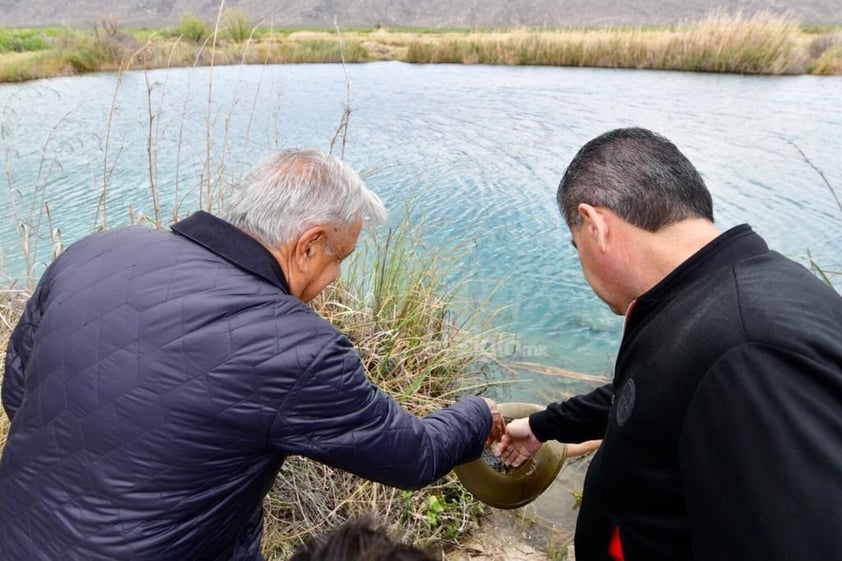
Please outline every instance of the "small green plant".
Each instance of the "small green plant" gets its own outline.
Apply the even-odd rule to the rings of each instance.
[[[425,519],[431,528],[435,528],[439,526],[439,517],[445,510],[445,503],[436,495],[429,495],[426,507],[422,512]]]
[[[570,537],[564,537],[550,536],[547,541],[546,548],[546,554],[550,561],[566,561],[568,557],[568,548],[572,540]]]
[[[431,541],[430,537],[437,537],[447,543],[456,543],[466,526],[465,513],[465,505],[476,504],[476,508],[469,510],[467,514],[474,517],[480,517],[484,510],[467,493],[455,486],[446,486],[435,492],[426,493],[419,499],[417,492],[405,491],[401,493],[403,506],[406,513],[412,513],[423,520],[427,525],[426,538],[422,538],[418,541]]]
[[[583,495],[583,491],[579,490],[577,491],[573,490],[575,491],[571,491],[571,495],[572,495],[574,499],[574,503],[571,508],[576,509],[580,508],[582,501]]]

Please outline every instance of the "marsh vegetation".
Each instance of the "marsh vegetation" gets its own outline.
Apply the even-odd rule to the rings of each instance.
[[[412,29],[388,28],[307,30],[254,27],[244,12],[228,9],[214,22],[205,22],[190,14],[182,14],[179,24],[167,29],[122,29],[114,18],[102,18],[89,30],[57,28],[37,29],[0,29],[0,81],[9,82],[98,71],[207,65],[345,62],[355,63],[390,60],[418,63],[534,65],[653,69],[778,75],[787,74],[842,75],[842,27],[803,26],[793,17],[762,12],[754,14],[715,12],[700,20],[669,27],[470,30],[466,29]]]

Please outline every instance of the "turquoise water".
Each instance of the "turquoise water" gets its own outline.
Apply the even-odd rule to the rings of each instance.
[[[463,255],[456,274],[474,280],[467,285],[475,298],[490,298],[481,308],[494,315],[504,334],[483,343],[503,358],[596,375],[609,374],[622,323],[589,290],[555,206],[555,189],[563,170],[578,148],[595,135],[618,126],[641,125],[667,135],[695,162],[712,190],[720,228],[748,221],[778,250],[804,263],[811,257],[830,268],[842,269],[842,211],[819,175],[790,142],[794,142],[842,195],[842,78],[764,77],[619,70],[372,63],[364,65],[308,65],[221,67],[203,68],[86,76],[0,86],[3,158],[8,188],[0,190],[0,254],[6,274],[21,278],[26,270],[17,223],[28,222],[43,240],[33,249],[36,276],[49,259],[48,226],[59,229],[65,245],[90,232],[103,219],[97,208],[105,183],[108,227],[129,223],[129,210],[151,214],[149,143],[156,153],[154,172],[165,219],[199,207],[197,187],[209,173],[235,182],[249,166],[274,149],[305,145],[327,151],[341,120],[348,91],[351,111],[345,158],[360,171],[398,219],[409,205],[414,221],[424,225],[426,247]],[[496,390],[500,398],[542,401],[598,383],[516,369],[510,384]],[[50,221],[42,210],[49,203]]]

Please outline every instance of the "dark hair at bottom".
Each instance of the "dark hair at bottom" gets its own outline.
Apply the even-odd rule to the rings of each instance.
[[[375,526],[371,517],[366,516],[346,522],[321,541],[312,541],[298,549],[288,561],[436,561],[433,556],[420,548],[392,539],[384,528]]]

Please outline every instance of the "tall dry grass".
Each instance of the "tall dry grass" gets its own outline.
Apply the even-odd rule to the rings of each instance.
[[[408,46],[407,60],[412,62],[525,65],[529,64],[559,66],[627,68],[765,74],[799,74],[818,67],[810,65],[810,60],[833,56],[834,39],[821,53],[808,49],[816,38],[806,36],[795,18],[762,12],[751,15],[716,12],[702,20],[668,29],[637,28],[551,31],[523,30],[500,34],[473,33],[444,39],[419,38]],[[829,63],[824,61],[823,68],[827,68]]]
[[[842,75],[842,32],[837,28],[804,28],[796,17],[760,11],[750,14],[740,11],[731,13],[719,10],[703,19],[668,28],[630,28],[483,30],[345,30],[343,49],[339,48],[331,31],[299,31],[254,28],[242,12],[221,12],[215,27],[199,22],[201,29],[183,23],[174,30],[119,32],[115,22],[101,21],[94,36],[79,31],[40,39],[48,48],[26,58],[0,55],[0,81],[17,81],[102,70],[133,69],[218,64],[361,62],[391,60],[419,63],[534,65],[652,69],[763,74],[791,74]]]

